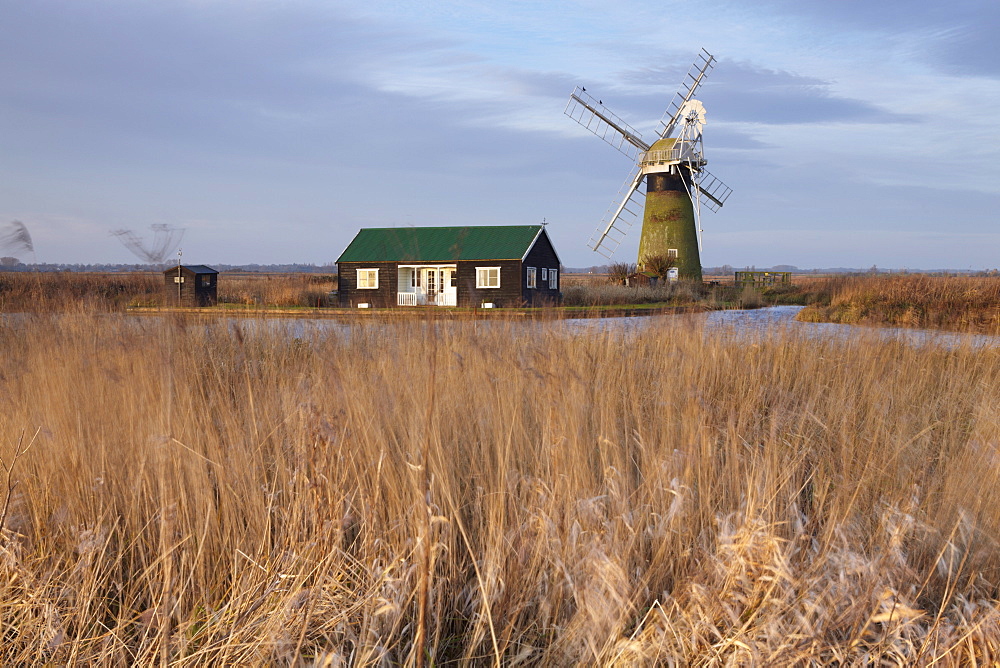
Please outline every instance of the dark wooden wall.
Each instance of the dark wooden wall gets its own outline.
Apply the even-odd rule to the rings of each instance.
[[[558,258],[552,245],[544,230],[534,245],[529,251],[523,263],[521,274],[521,280],[523,287],[522,299],[527,305],[539,306],[549,304],[555,304],[559,303],[562,275]],[[542,281],[541,274],[541,268],[558,270],[556,289],[550,289],[548,280]],[[536,267],[536,289],[528,289],[527,284],[527,267]]]
[[[520,269],[520,262],[516,260],[478,260],[457,262],[458,307],[477,307],[486,302],[495,304],[497,308],[521,306],[522,296]],[[476,288],[477,267],[500,267],[500,288]]]
[[[341,307],[354,308],[360,303],[369,303],[372,308],[396,307],[397,303],[396,299],[398,275],[397,262],[345,262],[338,264],[338,295]],[[370,268],[379,269],[378,289],[357,289],[357,269],[368,269]]]

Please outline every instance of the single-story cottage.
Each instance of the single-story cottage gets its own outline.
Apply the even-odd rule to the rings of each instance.
[[[542,225],[502,226],[367,228],[361,230],[338,259],[339,299],[341,307],[450,306],[474,307],[481,306],[508,307],[551,304],[559,302],[559,259]]]

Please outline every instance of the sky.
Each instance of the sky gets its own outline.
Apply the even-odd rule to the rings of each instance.
[[[702,47],[718,60],[698,95],[708,111],[703,141],[709,170],[734,190],[721,211],[703,213],[703,265],[986,269],[1000,266],[1000,42],[1000,3],[995,0],[839,0],[673,1],[365,0],[3,0],[0,14],[0,226],[18,219],[30,230],[38,263],[129,263],[137,260],[111,232],[126,228],[151,241],[153,224],[183,228],[183,260],[192,263],[333,263],[361,227],[545,224],[564,266],[585,267],[606,262],[586,245],[634,165],[563,114],[569,94],[580,84],[652,142],[657,122]],[[635,227],[614,258],[634,262],[639,234]]]

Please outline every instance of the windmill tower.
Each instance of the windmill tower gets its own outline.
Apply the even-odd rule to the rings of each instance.
[[[730,188],[706,170],[702,142],[702,130],[706,122],[704,105],[693,96],[715,64],[715,58],[703,48],[660,121],[659,137],[651,144],[647,144],[636,130],[579,87],[571,95],[564,113],[637,163],[588,245],[596,252],[610,259],[642,210],[643,218],[638,261],[641,268],[645,259],[657,256],[672,258],[680,278],[701,281],[701,206],[716,212],[722,206],[731,192]]]

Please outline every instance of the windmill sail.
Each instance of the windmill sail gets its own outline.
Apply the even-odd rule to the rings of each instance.
[[[608,210],[588,244],[591,249],[605,257],[610,259],[632,226],[642,215],[645,196],[643,177],[645,177],[637,165],[629,175],[619,192],[620,199],[616,199],[614,204]]]
[[[15,253],[23,257],[22,253],[30,253],[34,258],[34,249],[32,240],[29,232],[25,224],[19,220],[15,220],[10,223],[0,228],[0,253]]]
[[[706,170],[702,169],[695,173],[693,180],[697,186],[702,203],[713,212],[717,212],[722,207],[726,200],[732,192],[731,188]]]
[[[112,235],[117,237],[128,249],[140,259],[149,263],[161,263],[177,248],[184,233],[184,228],[175,228],[165,224],[154,224],[150,227],[153,232],[153,238],[149,244],[129,229],[120,229],[111,231]]]
[[[714,68],[715,58],[703,48],[687,73],[682,83],[682,87],[686,85],[686,90],[682,89],[675,94],[660,121],[661,130],[660,137],[665,138],[671,136],[679,120],[686,103],[691,100],[707,75]]]
[[[564,112],[568,116],[634,161],[639,152],[648,150],[649,145],[642,140],[640,134],[626,122],[608,109],[604,108],[600,101],[596,100],[578,86],[571,95]]]

